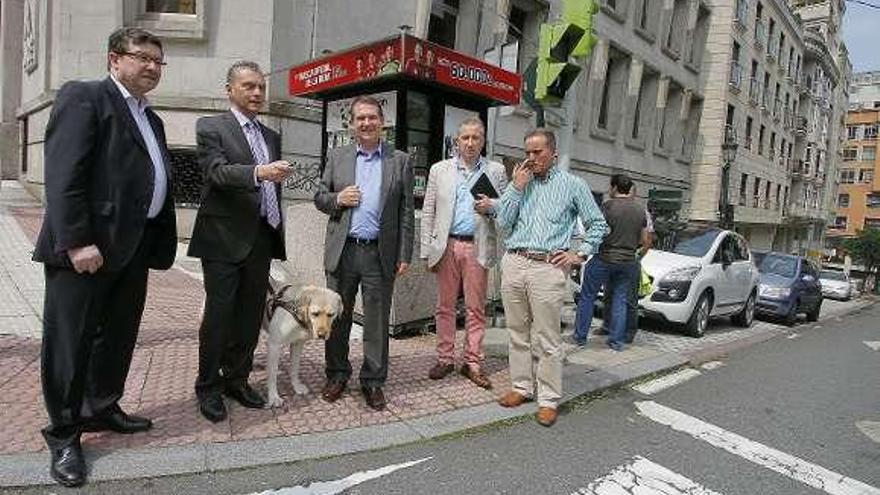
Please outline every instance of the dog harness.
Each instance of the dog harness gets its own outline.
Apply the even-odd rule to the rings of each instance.
[[[266,306],[266,318],[270,322],[276,310],[280,308],[286,311],[304,328],[310,328],[308,322],[302,320],[298,315],[296,298],[285,297],[288,290],[293,288],[291,284],[285,284],[276,292],[270,283],[268,290],[269,294]]]

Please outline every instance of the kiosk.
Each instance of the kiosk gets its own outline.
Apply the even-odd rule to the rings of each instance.
[[[322,101],[322,129],[321,172],[325,166],[328,149],[351,143],[349,105],[355,96],[371,95],[382,103],[385,119],[382,139],[409,154],[413,165],[416,226],[412,268],[396,281],[390,321],[392,333],[430,323],[433,319],[436,291],[434,278],[419,258],[419,219],[430,165],[453,154],[455,133],[459,122],[469,116],[478,116],[486,123],[488,107],[517,104],[520,99],[522,84],[521,76],[472,57],[406,34],[402,34],[313,60],[290,69],[288,77],[289,95]],[[314,258],[291,261],[315,267]],[[302,273],[308,267],[294,267],[296,273]],[[359,302],[355,309],[356,319],[360,315]],[[313,253],[323,250],[305,249]]]

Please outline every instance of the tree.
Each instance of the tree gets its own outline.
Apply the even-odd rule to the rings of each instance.
[[[880,264],[880,229],[870,228],[858,231],[856,237],[846,240],[843,245],[844,249],[850,254],[855,261],[862,264],[865,268],[868,279],[872,279]]]

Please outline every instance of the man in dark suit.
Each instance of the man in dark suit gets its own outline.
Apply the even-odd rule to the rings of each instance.
[[[150,429],[151,420],[126,414],[118,405],[129,369],[144,306],[149,269],[168,269],[176,254],[176,224],[171,190],[171,169],[162,122],[150,108],[144,96],[158,85],[164,63],[161,40],[139,28],[123,28],[112,33],[107,44],[109,77],[101,81],[71,82],[63,85],[56,98],[45,135],[45,177],[46,211],[33,259],[45,264],[45,293],[41,369],[44,398],[50,423],[43,431],[51,454],[50,474],[64,486],[79,486],[87,480],[80,442],[81,431],[110,430],[127,434]]]
[[[199,119],[196,126],[197,150],[204,177],[204,186],[188,253],[202,260],[206,298],[199,338],[199,370],[195,388],[202,415],[214,423],[224,420],[228,414],[221,393],[249,408],[263,408],[266,400],[248,384],[268,287],[270,262],[272,258],[285,259],[284,231],[281,212],[281,182],[292,173],[289,163],[280,159],[281,143],[279,134],[255,120],[265,101],[265,80],[258,64],[241,60],[228,69],[226,87],[231,109],[223,114]]]
[[[387,377],[389,338],[389,318],[394,279],[407,270],[412,256],[414,224],[412,170],[408,155],[380,140],[383,123],[382,108],[373,97],[358,97],[351,103],[351,127],[358,143],[331,150],[314,200],[318,209],[329,215],[325,241],[325,267],[328,287],[341,294],[344,310],[336,321],[337,326],[325,344],[325,353],[327,382],[321,396],[330,403],[339,400],[353,371],[348,358],[353,306],[359,286],[363,297],[364,323],[363,336],[364,358],[359,377],[361,388],[367,404],[375,410],[385,409],[385,399],[382,388]]]

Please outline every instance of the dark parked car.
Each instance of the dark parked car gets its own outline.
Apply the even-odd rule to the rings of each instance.
[[[765,254],[759,266],[760,278],[756,311],[759,315],[782,318],[789,325],[795,324],[798,314],[805,313],[808,321],[816,321],[819,315],[823,298],[821,285],[818,276],[818,268],[812,261],[804,257],[774,252]]]

